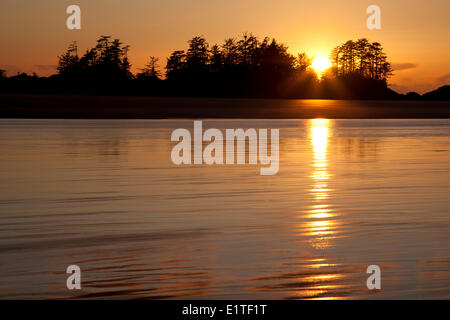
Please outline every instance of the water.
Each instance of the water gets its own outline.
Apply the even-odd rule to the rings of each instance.
[[[450,298],[450,120],[320,120],[204,120],[204,127],[227,128],[280,128],[280,170],[276,176],[260,176],[258,165],[224,166],[174,166],[170,159],[171,148],[170,133],[176,128],[192,129],[192,120],[0,120],[0,298],[62,299],[85,298],[292,299],[333,299]],[[382,269],[382,289],[373,293],[366,288],[366,267],[375,264]],[[82,291],[66,289],[66,267],[72,264],[79,265],[82,271]]]

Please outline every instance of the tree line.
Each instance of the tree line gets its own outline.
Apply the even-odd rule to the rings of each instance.
[[[273,38],[266,37],[261,40],[249,32],[238,37],[225,39],[221,44],[210,45],[204,37],[196,36],[188,41],[186,49],[172,51],[165,64],[165,72],[162,71],[158,58],[151,56],[145,66],[134,75],[131,71],[131,64],[128,57],[130,46],[124,44],[118,39],[112,39],[108,36],[100,36],[95,46],[80,54],[77,43],[73,42],[58,59],[57,74],[51,77],[52,85],[63,91],[73,90],[95,92],[108,92],[130,94],[185,96],[254,97],[299,98],[359,98],[362,94],[369,98],[395,94],[387,86],[387,81],[392,72],[390,65],[381,45],[376,42],[371,43],[366,39],[351,40],[335,48],[330,55],[332,66],[320,81],[311,67],[312,58],[304,53],[294,55],[288,51],[288,47]]]

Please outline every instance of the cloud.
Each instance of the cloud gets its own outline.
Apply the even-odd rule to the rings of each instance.
[[[57,66],[55,65],[34,65],[35,68],[39,70],[46,71],[51,71],[56,70]]]
[[[404,62],[400,62],[396,63],[393,63],[391,64],[394,71],[406,70],[409,69],[416,68],[418,65],[414,63]]]
[[[447,74],[446,74],[442,76],[437,79],[437,83],[444,85],[446,85],[450,84],[450,73],[449,73]]]

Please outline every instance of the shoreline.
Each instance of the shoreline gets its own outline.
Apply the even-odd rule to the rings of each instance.
[[[0,118],[75,119],[228,119],[304,119],[317,118],[340,119],[430,119],[450,118],[450,101],[416,101],[394,100],[325,100],[303,99],[262,99],[238,98],[163,97],[135,96],[69,95],[29,94],[0,93]]]

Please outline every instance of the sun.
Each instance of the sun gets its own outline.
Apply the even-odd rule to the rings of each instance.
[[[320,56],[315,58],[314,57],[312,64],[311,63],[311,68],[313,68],[319,76],[327,69],[331,67],[331,63],[330,62],[326,57]]]

